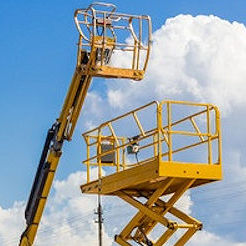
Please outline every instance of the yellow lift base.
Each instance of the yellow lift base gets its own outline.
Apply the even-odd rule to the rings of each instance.
[[[126,226],[119,235],[115,236],[115,241],[119,244],[124,246],[135,245],[134,241],[141,245],[163,246],[178,229],[184,229],[185,231],[174,245],[177,246],[184,245],[196,231],[202,229],[202,223],[174,207],[179,198],[190,188],[222,179],[220,118],[218,109],[214,105],[175,101],[164,101],[160,103],[153,102],[107,122],[92,130],[83,134],[87,147],[87,158],[84,162],[87,166],[87,183],[81,186],[82,193],[112,195],[119,197],[134,207],[139,211]],[[166,228],[161,236],[153,242],[150,239],[152,230],[159,224]],[[164,201],[161,196],[170,195]],[[134,134],[129,137],[129,133]],[[177,221],[172,220],[177,217]]]

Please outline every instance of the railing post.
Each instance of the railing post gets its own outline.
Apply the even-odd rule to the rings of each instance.
[[[171,103],[169,102],[167,102],[167,111],[168,127],[168,144],[169,142],[168,147],[168,161],[172,161],[172,132],[171,134],[172,128],[172,114]]]
[[[154,156],[155,157],[159,156],[158,155],[158,144],[160,143],[156,143],[158,139],[158,135],[155,133],[153,136],[154,150],[153,148]]]
[[[99,128],[98,131],[98,143],[97,150],[98,154],[100,157],[97,158],[98,166],[98,178],[100,179],[102,177],[101,162],[101,158],[100,154],[101,156],[102,151],[101,142],[101,128]]]
[[[136,63],[136,59],[137,47],[137,43],[135,39],[134,43],[133,54],[132,65],[132,69],[135,69]]]
[[[77,66],[80,66],[81,64],[81,55],[82,51],[81,53],[82,46],[82,42],[83,38],[81,34],[79,37],[78,43],[77,56]]]
[[[115,141],[117,147],[116,154],[116,163],[117,161],[116,166],[117,172],[121,171],[120,170],[120,151],[118,147],[120,146],[117,136],[115,133],[115,132],[112,126],[111,122],[110,122],[107,124],[110,130]]]
[[[106,14],[104,11],[103,16],[103,38],[102,43],[103,41],[101,52],[101,66],[105,65],[104,64],[104,56],[106,41],[106,34],[107,36],[106,32],[107,34],[106,23]]]
[[[157,134],[158,140],[158,157],[160,163],[162,160],[162,144],[161,137],[162,121],[162,103],[158,104],[157,105],[157,132],[158,136]]]
[[[116,155],[116,159],[117,163],[116,164],[116,169],[118,173],[120,170],[120,150],[121,149],[117,148]]]
[[[124,171],[126,167],[126,153],[125,148],[126,147],[122,148],[122,165]],[[124,145],[126,141],[125,142],[125,138],[122,138],[122,145]]]
[[[218,137],[218,164],[221,164],[222,162],[222,139],[221,132],[220,117],[220,113],[217,107],[215,107],[216,121],[216,133]]]
[[[139,36],[138,45],[137,60],[137,65],[136,69],[139,70],[140,55],[141,50],[142,36],[142,19],[139,18]]]
[[[86,136],[87,150],[87,160],[90,158],[90,137],[88,136]],[[91,182],[90,181],[90,161],[87,161],[86,165],[87,165],[87,183]]]
[[[207,109],[207,125],[208,141],[208,163],[211,164],[212,164],[212,149],[211,136],[211,132],[210,117],[210,107],[208,104]]]

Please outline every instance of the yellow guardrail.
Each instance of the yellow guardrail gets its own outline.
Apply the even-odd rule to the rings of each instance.
[[[148,63],[152,41],[152,27],[151,18],[146,15],[134,15],[118,13],[116,11],[116,6],[112,4],[95,3],[84,9],[78,9],[75,11],[74,18],[76,26],[80,34],[78,45],[79,50],[86,50],[89,54],[95,49],[97,50],[97,54],[100,58],[100,62],[97,62],[93,68],[94,71],[86,71],[93,74],[94,76],[99,75],[107,75],[110,77],[117,77],[118,70],[113,69],[108,60],[111,60],[115,63],[119,55],[124,57],[128,60],[127,65],[119,64],[113,68],[122,69],[121,73],[125,72],[126,74],[122,77],[129,77],[133,79],[140,80],[142,79]],[[127,69],[133,70],[133,75],[128,71],[124,69]],[[78,57],[78,64],[80,64],[81,57]]]
[[[139,165],[152,160],[167,161],[167,162],[178,161],[174,158],[178,157],[185,160],[177,160],[183,163],[197,163],[215,165],[221,165],[221,145],[220,114],[218,108],[211,104],[177,101],[166,101],[158,102],[154,101],[104,123],[93,129],[82,134],[85,140],[87,147],[87,158],[83,162],[87,167],[87,182],[91,182],[91,167],[98,167],[98,179],[103,176],[102,168],[105,167],[106,175]],[[193,155],[205,157],[205,161],[193,161]],[[188,156],[191,160],[186,160],[185,152],[192,151]],[[129,136],[130,132],[135,134]],[[134,124],[134,129],[130,126]],[[195,149],[200,147],[202,149]]]

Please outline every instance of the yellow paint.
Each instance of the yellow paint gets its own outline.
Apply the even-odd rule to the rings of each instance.
[[[136,16],[125,14],[119,14],[115,12],[115,6],[111,4],[100,3],[92,4],[87,9],[79,9],[75,11],[74,19],[79,32],[79,36],[77,56],[77,62],[74,74],[60,114],[56,122],[59,127],[56,135],[56,142],[71,141],[73,133],[86,96],[93,77],[114,78],[125,78],[132,79],[137,81],[142,79],[146,70],[149,57],[151,42],[151,20],[149,16]],[[45,206],[53,181],[62,152],[53,149],[51,146],[48,151],[47,159],[45,161],[50,163],[50,168],[42,192],[34,217],[33,222],[27,226],[21,237],[19,246],[32,246],[40,223]],[[131,68],[122,68],[111,66],[109,62],[112,52],[119,49],[123,52],[132,52],[133,56],[129,66]],[[115,31],[117,28],[117,20],[124,18],[126,26],[121,28],[127,28],[135,41],[134,48],[126,43],[122,44],[117,42],[118,38]],[[147,37],[148,43],[146,46],[142,43],[142,35],[137,38],[132,22],[134,19],[147,22],[148,33]],[[101,141],[102,137],[99,133],[100,137],[96,140],[98,144],[97,148],[99,155],[96,159],[98,166],[99,164],[98,177],[102,177],[101,148]],[[90,139],[88,136],[87,141],[87,180],[90,181],[90,168],[93,164],[90,160]],[[119,172],[122,165],[120,162],[120,150],[117,150],[117,155],[116,171]],[[146,54],[142,68],[139,62],[139,53],[144,50]],[[111,10],[108,11],[100,11],[95,8],[96,5],[101,5]],[[89,38],[84,34],[81,28],[82,24],[89,33]],[[115,142],[125,142],[120,138],[114,137]],[[98,34],[97,28],[102,28],[103,32]],[[108,36],[107,31],[111,31],[112,37]],[[88,20],[88,14],[91,14],[92,18]],[[80,18],[81,15],[84,19],[82,22]],[[139,31],[142,33],[142,25]]]

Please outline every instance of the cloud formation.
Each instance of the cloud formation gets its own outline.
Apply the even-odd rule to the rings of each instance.
[[[37,240],[35,245],[39,246],[56,245],[64,246],[69,245],[96,245],[98,241],[97,232],[97,225],[95,222],[96,216],[93,214],[97,206],[97,200],[96,196],[90,196],[82,195],[79,186],[83,183],[85,183],[86,173],[80,172],[72,173],[66,180],[56,181],[55,180],[52,193],[49,198],[46,210],[41,223],[37,236]],[[24,212],[25,206],[24,202],[16,202],[12,208],[6,209],[0,208],[0,245],[3,246],[17,245],[21,234],[24,229]],[[104,233],[104,245],[111,245],[112,239],[107,236],[107,233]]]
[[[24,228],[24,223],[25,225],[24,218],[24,202],[14,202],[13,206],[10,208],[5,209],[0,206],[0,245],[5,246],[17,245],[18,239],[22,232],[22,228]]]
[[[191,246],[195,246],[199,245],[204,246],[209,246],[213,245],[220,246],[245,246],[246,244],[246,243],[239,243],[233,242],[224,238],[219,237],[212,233],[204,231],[201,231],[194,235],[194,237],[188,245]]]
[[[246,72],[245,68],[246,58],[246,29],[244,25],[236,22],[231,23],[214,16],[201,16],[193,17],[189,15],[181,15],[167,20],[165,24],[153,34],[153,47],[146,77],[143,82],[136,84],[123,83],[122,81],[115,81],[109,86],[108,95],[109,102],[112,107],[124,107],[127,105],[134,105],[138,102],[142,103],[153,99],[157,99],[161,100],[166,99],[193,100],[214,103],[221,107],[224,113],[231,111],[233,107],[243,106],[246,102]],[[125,59],[121,63],[126,64]],[[119,57],[118,64],[121,58]]]

